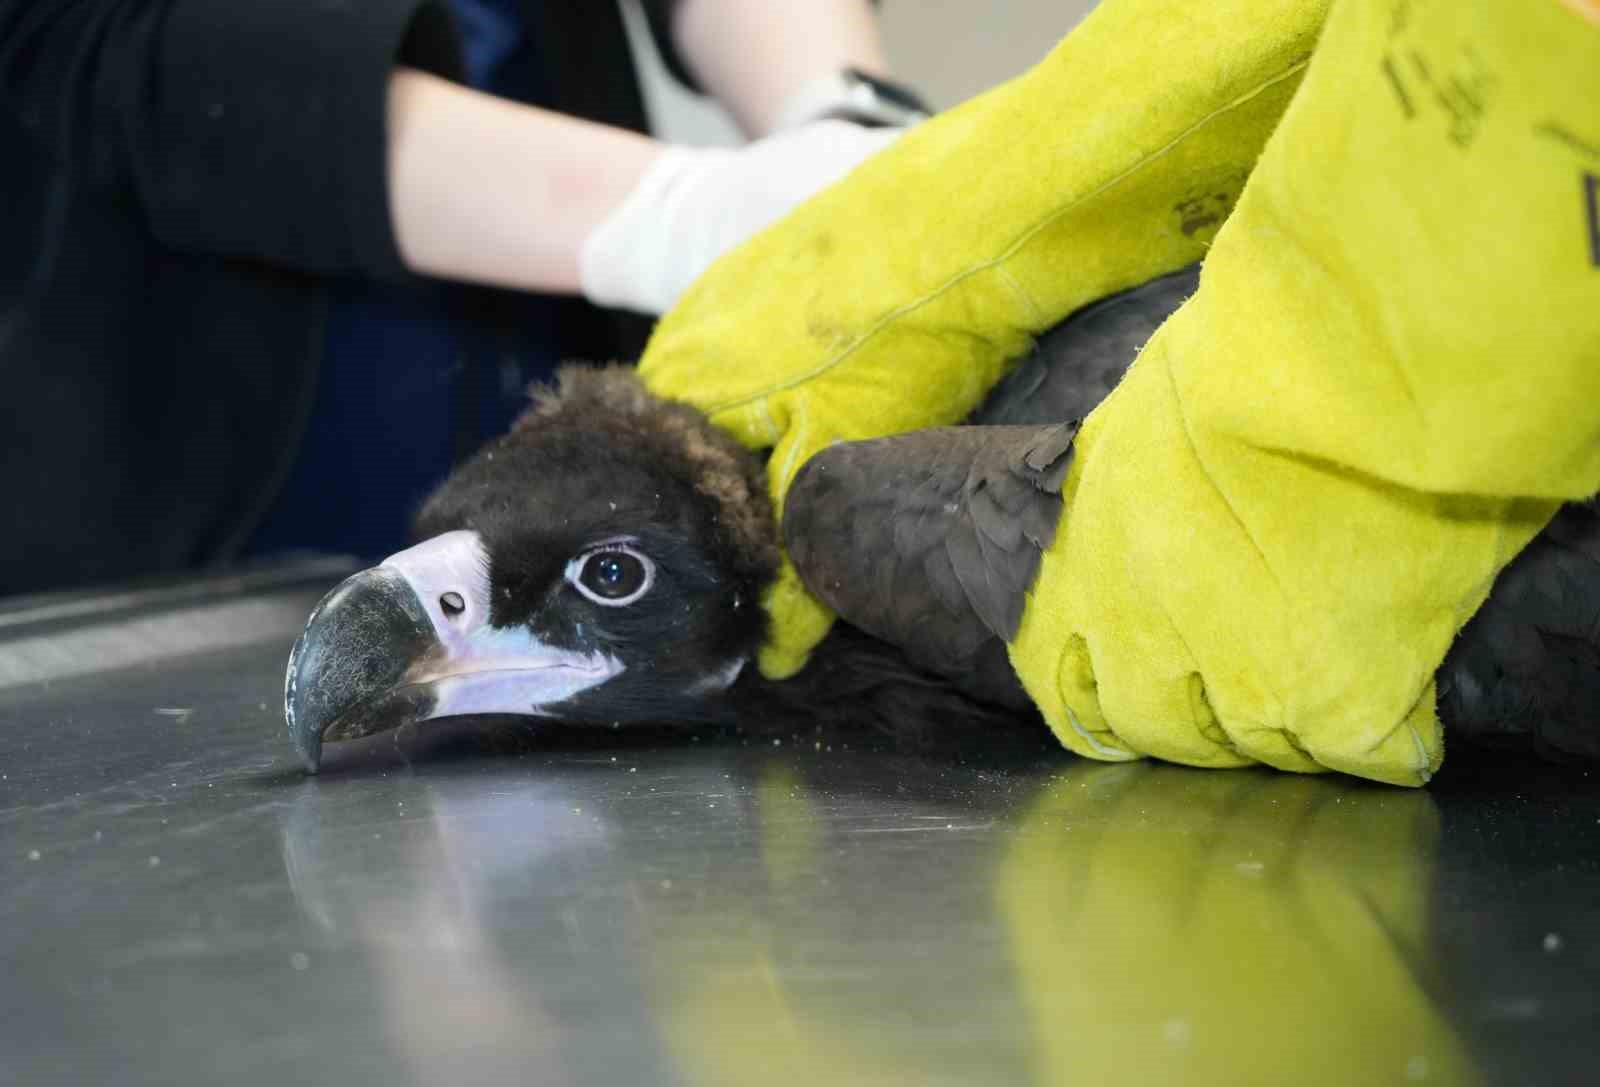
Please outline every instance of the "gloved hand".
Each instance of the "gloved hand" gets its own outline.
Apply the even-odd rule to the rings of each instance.
[[[1377,0],[1339,0],[1300,91],[1206,260],[1198,293],[1156,334],[1127,377],[1081,429],[1058,542],[1045,557],[1012,654],[1013,665],[1061,740],[1082,755],[1111,760],[1147,755],[1206,767],[1258,761],[1297,771],[1334,769],[1397,784],[1423,784],[1443,757],[1432,678],[1454,635],[1483,600],[1496,574],[1566,501],[1600,487],[1600,260],[1597,196],[1600,29],[1553,0],[1466,0],[1397,6]]]
[[[649,168],[629,196],[586,240],[579,254],[582,293],[594,303],[655,314],[664,312],[713,261],[894,141],[903,130],[891,128],[869,128],[839,120],[822,120],[777,133],[738,149],[669,146]]]
[[[1225,0],[1199,5],[1176,0],[1107,0],[1032,72],[906,133],[895,145],[712,267],[659,325],[639,368],[652,390],[699,406],[751,448],[770,448],[769,481],[779,507],[795,474],[808,457],[835,440],[865,438],[958,421],[971,411],[1035,334],[1088,302],[1201,257],[1295,89],[1322,22],[1324,0]],[[832,620],[787,566],[766,603],[775,627],[760,667],[771,678],[794,673]]]

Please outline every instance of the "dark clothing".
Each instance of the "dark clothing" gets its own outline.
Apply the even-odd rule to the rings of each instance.
[[[0,0],[0,429],[0,595],[187,568],[233,557],[278,491],[300,442],[314,392],[330,294],[360,279],[421,286],[402,266],[389,222],[385,154],[386,81],[397,61],[456,78],[462,73],[457,36],[445,4],[423,0],[271,0]],[[527,0],[526,16],[549,86],[548,107],[642,130],[643,109],[615,6],[590,0]],[[638,352],[646,326],[566,303],[558,309],[563,338],[577,353],[625,358]],[[462,300],[489,325],[513,322],[523,300],[502,292],[461,290]]]
[[[561,360],[593,351],[558,348],[558,300],[530,295],[498,299],[495,314],[479,318],[474,309],[475,290],[431,284],[415,290],[382,283],[347,281],[334,285],[310,414],[284,484],[243,547],[249,557],[309,549],[338,552],[376,560],[407,543],[412,519],[424,500],[458,462],[491,438],[504,433],[527,405],[527,386],[550,381]]]
[[[485,320],[480,291],[440,282],[408,283],[350,280],[335,284],[311,413],[285,483],[243,548],[247,557],[313,549],[377,559],[399,548],[408,538],[413,515],[459,460],[491,438],[503,434],[526,406],[528,385],[549,382],[561,357],[556,344],[554,299],[529,296],[500,298],[493,320]],[[535,102],[549,99],[540,56],[525,24],[525,0],[445,0],[455,18],[465,83],[512,100]]]

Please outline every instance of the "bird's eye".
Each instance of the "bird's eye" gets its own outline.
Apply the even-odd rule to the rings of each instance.
[[[616,544],[585,554],[569,564],[567,577],[577,590],[593,602],[607,606],[626,606],[640,599],[650,588],[654,579],[654,564],[645,555]]]

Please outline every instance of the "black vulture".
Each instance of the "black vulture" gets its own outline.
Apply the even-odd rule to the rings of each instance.
[[[779,569],[779,539],[760,456],[737,445],[694,408],[653,397],[627,368],[566,367],[556,387],[534,391],[532,406],[511,431],[462,464],[425,503],[414,525],[418,544],[337,586],[314,611],[291,656],[285,686],[289,733],[309,769],[319,766],[322,745],[436,717],[509,713],[604,725],[714,722],[754,731],[868,727],[900,738],[1039,720],[1005,658],[1042,551],[1053,539],[1076,425],[1113,388],[1152,332],[1197,286],[1193,266],[1086,307],[1046,333],[965,425],[833,446],[805,465],[788,498],[782,537],[804,581],[844,618],[793,680],[766,682],[751,664],[767,632],[761,596]],[[1600,757],[1600,602],[1600,517],[1590,504],[1572,504],[1501,574],[1485,606],[1463,630],[1438,673],[1439,709],[1450,738],[1535,749],[1552,756]]]

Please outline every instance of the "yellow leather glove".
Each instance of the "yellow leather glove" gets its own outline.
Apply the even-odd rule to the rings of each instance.
[[[1032,72],[908,133],[846,178],[714,265],[661,322],[639,366],[653,391],[697,405],[751,448],[771,448],[770,483],[779,509],[795,474],[811,455],[837,439],[860,439],[957,421],[969,413],[1036,334],[1087,302],[1194,261],[1204,252],[1295,89],[1322,22],[1327,0],[1107,0]],[[775,631],[760,666],[773,679],[797,672],[832,619],[787,566],[767,602]]]
[[[1565,501],[1600,487],[1600,244],[1596,190],[1600,158],[1600,28],[1554,0],[1339,0],[1301,88],[1206,261],[1199,292],[1156,334],[1125,380],[1080,432],[1060,537],[1045,559],[1011,657],[1059,738],[1081,754],[1110,760],[1146,755],[1208,767],[1259,761],[1300,772],[1333,769],[1398,784],[1423,784],[1443,757],[1432,678],[1455,633],[1483,600],[1496,574]]]

